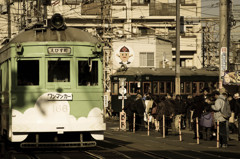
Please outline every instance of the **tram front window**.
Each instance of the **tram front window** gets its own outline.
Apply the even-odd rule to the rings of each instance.
[[[39,61],[37,60],[21,60],[17,62],[17,85],[20,86],[37,85],[39,85]]]
[[[92,61],[92,65],[90,68],[89,63],[88,61],[78,61],[78,85],[81,86],[97,86],[98,84],[98,61]]]
[[[70,82],[70,61],[48,61],[48,82]]]

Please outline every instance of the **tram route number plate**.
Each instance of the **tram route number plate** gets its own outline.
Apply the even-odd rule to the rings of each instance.
[[[48,96],[47,97],[49,101],[71,101],[72,99],[72,93],[48,93]]]
[[[126,99],[128,98],[125,96],[118,96],[118,99],[122,100],[123,98]]]

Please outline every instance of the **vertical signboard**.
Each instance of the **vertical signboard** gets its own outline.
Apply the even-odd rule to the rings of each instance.
[[[108,95],[104,95],[104,107],[107,108],[108,106]]]
[[[126,131],[126,113],[124,111],[124,101],[125,97],[124,94],[126,94],[126,89],[124,87],[126,84],[126,78],[119,78],[119,87],[120,85],[119,89],[119,93],[123,96],[121,96],[122,102],[122,112],[120,112],[120,130],[122,130]]]
[[[224,74],[227,69],[227,57],[228,59],[227,54],[227,47],[222,47],[221,50],[221,61],[220,70],[221,68],[220,73],[222,74],[220,74],[223,79],[224,75]]]
[[[120,130],[126,131],[126,114],[123,110],[121,113],[120,111]]]

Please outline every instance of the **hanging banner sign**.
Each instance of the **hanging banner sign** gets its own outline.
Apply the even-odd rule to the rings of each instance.
[[[224,75],[224,73],[227,69],[227,57],[228,59],[227,54],[227,47],[222,47],[221,50],[221,68],[220,66],[221,72],[221,77],[225,76]]]

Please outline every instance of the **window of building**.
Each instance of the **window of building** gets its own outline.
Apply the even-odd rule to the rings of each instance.
[[[113,0],[113,4],[125,4],[125,0]]]
[[[39,61],[37,60],[21,60],[17,62],[17,85],[20,86],[35,85],[39,85]]]
[[[154,53],[152,52],[140,52],[140,61],[139,59],[140,63],[140,66],[151,67],[149,66],[154,66]]]
[[[94,86],[98,85],[98,61],[92,61],[92,68],[89,67],[89,62],[87,61],[78,61],[78,85],[81,86]]]
[[[132,5],[136,4],[141,5],[150,3],[150,0],[132,0]]]
[[[48,61],[48,82],[70,82],[70,61]]]
[[[63,0],[63,5],[79,5],[82,1],[83,3],[86,1],[82,0]],[[56,1],[55,3],[57,3]],[[90,3],[90,0],[89,1]]]

